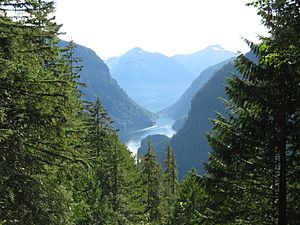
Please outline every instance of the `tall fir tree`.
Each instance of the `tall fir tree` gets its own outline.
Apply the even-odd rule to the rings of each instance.
[[[278,135],[277,138],[281,145],[278,149],[279,165],[279,197],[278,201],[279,215],[279,224],[286,224],[290,221],[289,215],[294,214],[298,210],[294,211],[295,207],[288,207],[290,193],[299,194],[299,172],[297,161],[299,162],[299,150],[297,151],[300,142],[295,140],[299,135],[296,130],[299,128],[299,88],[296,84],[299,82],[300,54],[300,42],[299,44],[300,36],[300,2],[297,0],[270,0],[268,1],[255,1],[249,5],[254,5],[258,10],[258,14],[262,16],[263,22],[270,30],[271,38],[265,38],[263,47],[265,54],[263,58],[263,63],[273,70],[277,78],[277,83],[279,87],[278,100],[279,107],[276,118],[278,120],[277,131]],[[292,175],[289,173],[293,170]],[[298,186],[298,188],[290,188]],[[294,213],[288,213],[293,211]]]
[[[218,115],[214,123],[214,134],[208,137],[213,150],[206,168],[208,173],[207,184],[207,190],[215,202],[210,207],[215,213],[212,223],[247,224],[296,224],[299,216],[299,205],[295,199],[295,195],[299,195],[299,105],[299,68],[300,63],[299,52],[299,1],[291,1],[269,0],[267,1],[257,1],[252,4],[257,7],[265,25],[270,29],[271,38],[262,38],[262,43],[258,45],[247,41],[255,57],[241,55],[237,60],[236,65],[243,78],[234,75],[229,81],[229,85],[226,90],[230,100],[227,104],[229,112],[225,117]]]
[[[110,173],[110,168],[108,168],[108,158],[110,158],[111,150],[111,136],[115,134],[115,132],[111,126],[112,121],[103,107],[99,98],[98,97],[94,103],[90,103],[86,106],[85,121],[85,126],[87,131],[85,137],[84,144],[81,151],[85,151],[86,158],[90,168],[91,174],[88,190],[78,193],[86,196],[88,211],[79,224],[106,224],[113,223],[115,216],[112,203],[110,200],[111,184]]]
[[[149,223],[154,224],[160,224],[161,220],[161,214],[160,210],[161,204],[161,188],[162,170],[160,165],[158,162],[156,153],[152,145],[151,140],[148,140],[148,150],[142,159],[141,164],[141,173],[144,189],[146,200],[145,198],[146,208],[145,213],[147,216]]]
[[[141,202],[142,197],[138,196],[142,190],[140,185],[141,181],[134,159],[129,151],[123,143],[119,139],[116,132],[111,125],[112,122],[106,111],[102,106],[101,102],[98,98],[95,103],[88,105],[88,109],[86,113],[86,122],[87,132],[85,140],[86,145],[83,149],[86,153],[86,157],[90,166],[92,174],[90,178],[90,187],[86,191],[82,191],[81,194],[86,196],[87,204],[89,209],[85,213],[85,215],[79,224],[137,224],[142,220],[143,206]]]
[[[162,183],[162,214],[163,214],[162,218],[162,223],[165,224],[169,224],[174,213],[174,204],[175,204],[178,192],[179,185],[178,178],[178,172],[175,154],[170,144],[167,148],[166,150],[167,154],[166,155],[166,159],[163,164],[164,168],[163,178]]]
[[[72,148],[67,140],[70,135],[69,131],[79,103],[76,79],[71,75],[70,66],[65,57],[61,56],[62,50],[57,44],[60,25],[59,27],[50,16],[54,11],[54,1],[0,1],[0,21],[1,25],[0,64],[1,70],[0,74],[1,96],[1,135],[0,139],[1,151],[1,169],[0,219],[7,224],[71,224],[71,213],[68,204],[71,200],[55,177],[59,167],[67,161],[73,161]]]
[[[175,208],[173,217],[171,223],[175,225],[178,224],[194,225],[195,224],[204,224],[204,213],[207,206],[207,202],[208,197],[202,185],[201,178],[197,175],[197,171],[194,169],[192,169],[182,182],[179,190],[178,197],[175,202]]]

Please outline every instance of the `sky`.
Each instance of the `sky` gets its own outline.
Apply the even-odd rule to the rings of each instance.
[[[83,45],[92,49],[103,59],[123,54],[127,51],[135,47],[139,47],[150,52],[159,52],[168,56],[179,54],[186,54],[196,52],[210,45],[219,44],[226,49],[235,52],[239,51],[244,52],[248,50],[247,45],[243,42],[242,37],[257,42],[257,34],[264,35],[268,32],[261,24],[261,20],[253,7],[245,6],[245,4],[252,0],[56,0],[56,19],[58,23],[63,24],[62,31],[67,33],[59,38],[66,40],[72,40],[76,43]]]

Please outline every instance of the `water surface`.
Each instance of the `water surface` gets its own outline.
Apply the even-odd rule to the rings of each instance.
[[[161,116],[156,120],[154,125],[153,126],[138,130],[132,133],[129,138],[129,141],[126,142],[126,145],[131,152],[135,155],[136,154],[138,149],[141,145],[141,141],[146,137],[149,135],[153,135],[158,134],[164,135],[168,137],[172,137],[176,132],[172,129],[172,125],[174,124],[174,120],[170,118],[163,116]]]

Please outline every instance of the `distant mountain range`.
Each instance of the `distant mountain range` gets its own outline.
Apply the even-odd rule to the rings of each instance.
[[[151,111],[157,112],[162,110],[176,102],[197,76],[198,78],[197,84],[207,82],[210,77],[209,75],[199,76],[202,71],[208,67],[229,59],[235,55],[232,52],[225,50],[219,45],[214,45],[192,54],[180,55],[176,55],[171,58],[159,53],[152,53],[145,51],[140,48],[135,48],[129,51],[122,56],[110,58],[106,62],[110,69],[112,76],[117,80],[119,84],[126,92],[130,97],[143,106]]]
[[[172,57],[170,57],[174,59],[184,66],[186,70],[192,72],[195,77],[198,77],[200,73],[209,67],[217,64],[231,58],[235,56],[236,55],[232,52],[225,50],[222,46],[218,45],[212,45],[200,51],[190,54],[186,54],[176,55]]]
[[[155,112],[161,110],[167,106],[173,104],[188,87],[193,79],[193,75],[188,71],[179,63],[177,61],[159,53],[153,53],[147,52],[139,48],[134,48],[123,55],[119,57],[110,58],[106,62],[110,69],[112,75],[131,98],[149,110]]]
[[[128,97],[127,95],[114,79],[111,76],[108,68],[106,65],[94,51],[86,47],[80,45],[76,45],[75,52],[75,56],[80,58],[82,60],[79,64],[83,66],[82,70],[80,73],[80,82],[86,84],[86,88],[82,89],[85,99],[93,102],[98,96],[101,100],[103,105],[108,112],[110,117],[114,120],[114,127],[120,130],[119,133],[122,139],[126,140],[128,134],[136,130],[151,126],[153,123],[154,114],[143,108]],[[66,46],[68,43],[64,41],[61,41],[60,45]]]

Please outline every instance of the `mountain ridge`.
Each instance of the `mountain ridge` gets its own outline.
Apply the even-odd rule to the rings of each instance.
[[[200,89],[204,87],[207,82],[214,76],[214,73],[221,69],[225,64],[232,60],[233,59],[229,59],[215,65],[209,67],[203,71],[201,73],[198,77],[194,79],[192,83],[189,87],[177,101],[172,105],[166,108],[159,112],[159,114],[167,115],[167,116],[172,118],[175,119],[179,119],[187,116],[190,110],[191,106],[191,102],[193,98]]]
[[[173,104],[191,83],[193,78],[191,73],[185,70],[185,68],[178,62],[160,53],[154,53],[145,51],[140,48],[134,48],[120,56],[111,58],[105,61],[109,67],[112,75],[118,82],[123,89],[127,92],[130,97],[143,106],[151,111],[155,112],[161,110],[167,105]]]
[[[224,115],[225,111],[225,105],[220,98],[226,99],[225,88],[227,81],[226,79],[232,75],[230,74],[238,74],[233,64],[233,60],[224,65],[221,69],[217,71],[204,87],[197,92],[191,103],[191,109],[184,125],[171,139],[171,143],[178,160],[178,166],[180,169],[180,176],[183,177],[193,167],[197,169],[200,174],[204,175],[203,163],[207,162],[209,153],[211,149],[205,135],[211,130],[212,126],[210,119],[215,118],[215,113],[219,112]]]
[[[81,88],[81,90],[84,94],[84,99],[88,101],[94,102],[97,97],[99,97],[104,107],[108,112],[110,117],[113,119],[115,128],[119,130],[120,137],[124,140],[127,138],[127,133],[153,125],[154,114],[143,108],[131,99],[128,96],[118,84],[116,80],[111,77],[109,69],[102,59],[91,49],[81,45],[77,44],[74,50],[75,56],[81,59],[78,65],[83,66],[80,75],[79,82],[86,84],[87,88]],[[61,40],[60,45],[67,46],[68,42]]]
[[[211,45],[199,51],[193,53],[187,54],[181,54],[175,55],[170,58],[172,58],[180,63],[188,70],[194,74],[194,76],[198,76],[202,71],[211,66],[212,66],[236,56],[236,54],[230,51],[226,50],[220,45],[216,44],[218,45]]]

